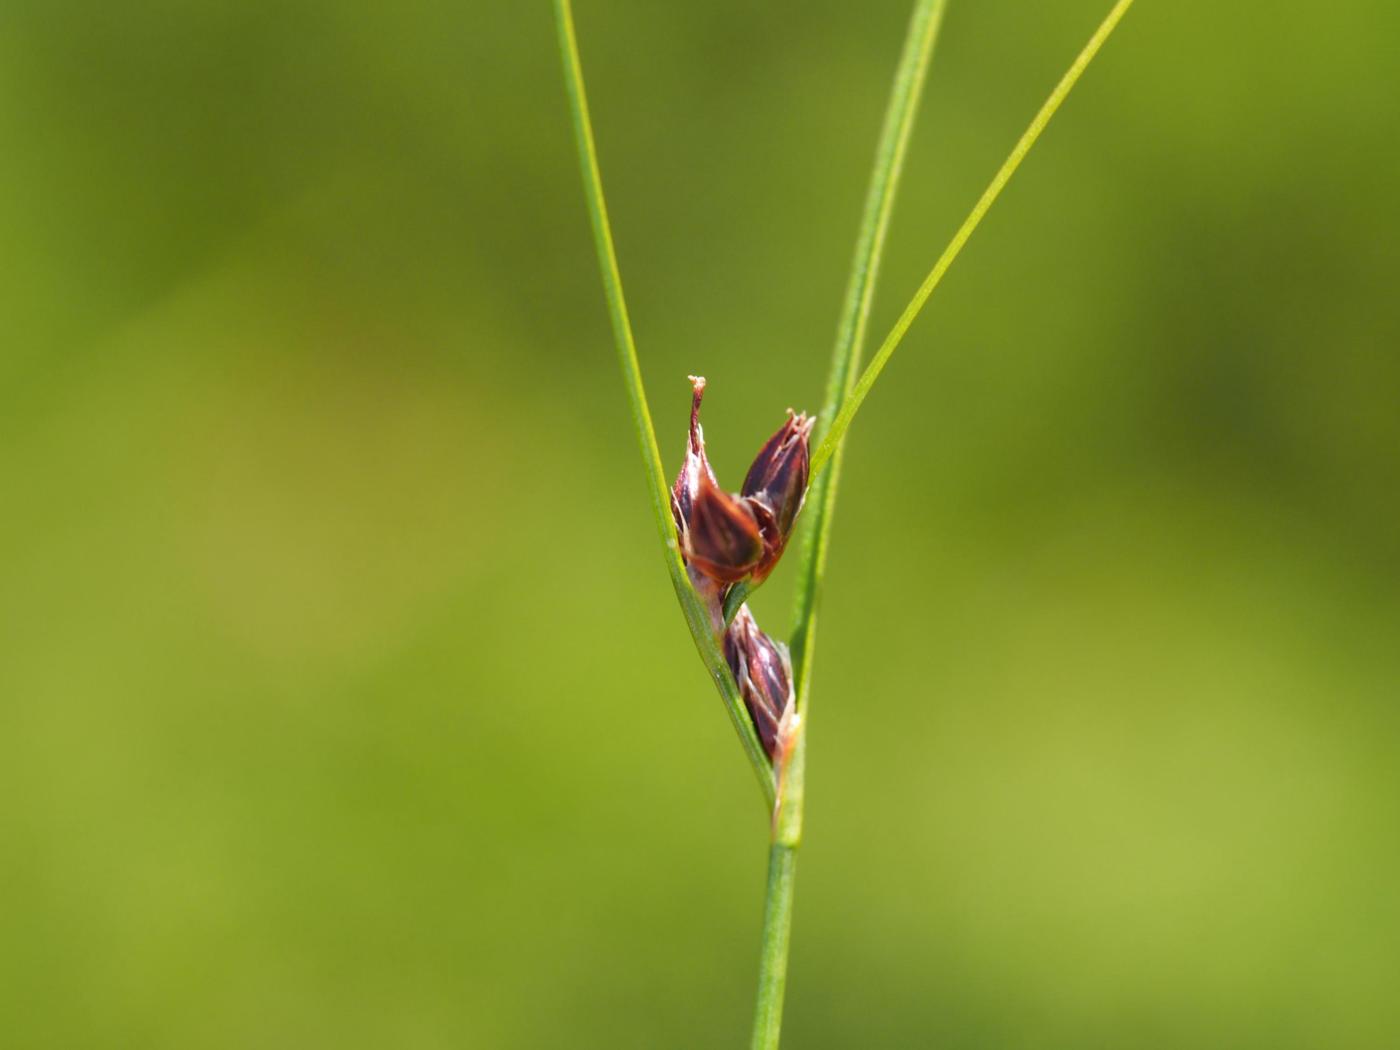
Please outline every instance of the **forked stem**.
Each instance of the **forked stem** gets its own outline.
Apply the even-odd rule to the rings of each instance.
[[[812,482],[804,521],[792,649],[795,696],[791,747],[779,764],[780,788],[720,648],[707,611],[687,578],[670,512],[670,497],[641,376],[605,204],[569,0],[554,0],[560,47],[588,208],[618,355],[667,567],[698,652],[718,689],[772,811],[772,833],[752,1050],[775,1050],[779,1040],[788,964],[796,856],[802,837],[807,713],[817,612],[844,441],[853,416],[923,306],[1047,124],[1134,0],[1118,0],[1032,121],[857,381],[854,377],[864,342],[875,282],[894,197],[922,85],[944,7],[944,0],[917,0],[887,109],[840,321],[811,470]]]
[[[1053,90],[937,261],[851,391],[812,457],[811,470],[815,478],[826,463],[837,454],[852,419],[890,358],[930,296],[1063,102],[1132,4],[1134,0],[1118,0]]]

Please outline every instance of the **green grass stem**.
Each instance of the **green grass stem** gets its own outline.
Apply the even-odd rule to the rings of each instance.
[[[824,473],[814,473],[804,515],[793,640],[795,702],[799,719],[793,750],[784,770],[770,856],[759,980],[752,1044],[753,1050],[775,1050],[779,1040],[787,973],[794,877],[801,836],[805,794],[806,709],[810,686],[810,656],[815,634],[817,604],[840,462]],[[835,416],[848,394],[859,359],[898,184],[926,74],[946,6],[944,0],[916,0],[879,137],[842,309],[818,429]]]
[[[632,421],[647,479],[651,505],[669,574],[699,655],[718,690],[764,794],[765,803],[771,810],[775,800],[774,775],[712,628],[708,613],[689,581],[680,554],[676,532],[670,509],[670,489],[665,475],[640,370],[606,206],[587,101],[570,0],[554,0],[559,44],[589,215],[614,336],[616,351],[631,409]]]

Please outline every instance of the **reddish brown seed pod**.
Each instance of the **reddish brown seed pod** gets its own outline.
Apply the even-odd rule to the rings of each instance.
[[[725,493],[702,473],[692,503],[685,544],[685,556],[699,570],[720,583],[732,584],[749,576],[765,555],[766,547],[760,526],[749,506]]]
[[[766,553],[764,538],[753,510],[745,501],[725,493],[718,485],[705,453],[703,434],[699,421],[699,410],[705,386],[705,378],[692,376],[693,391],[690,429],[685,462],[672,490],[672,510],[677,526],[683,555],[690,566],[717,582],[730,584],[748,577]]]

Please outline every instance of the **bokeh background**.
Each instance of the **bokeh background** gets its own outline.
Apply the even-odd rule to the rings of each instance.
[[[745,1045],[756,962],[766,831],[751,776],[689,644],[658,555],[587,232],[546,3],[6,0],[0,20],[0,1037],[5,1047],[723,1047]],[[1379,0],[1327,4],[1145,0],[1137,5],[921,318],[855,425],[837,520],[811,715],[807,839],[800,868],[785,1046],[1385,1048],[1400,1045],[1400,307],[1400,13]],[[688,371],[708,374],[707,431],[717,468],[732,485],[787,406],[817,408],[873,144],[910,4],[577,1],[579,30],[625,277],[668,470],[683,448]],[[1108,2],[952,2],[910,155],[872,328],[882,333]],[[755,601],[761,622],[786,631],[791,565]]]

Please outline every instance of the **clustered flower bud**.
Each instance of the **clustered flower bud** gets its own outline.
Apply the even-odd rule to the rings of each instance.
[[[792,712],[792,674],[786,648],[761,631],[746,605],[741,606],[730,625],[724,625],[723,598],[730,587],[741,582],[758,585],[773,571],[785,548],[805,495],[809,472],[809,440],[814,418],[789,411],[787,420],[762,448],[747,473],[740,494],[730,495],[721,489],[706,456],[699,412],[705,386],[705,378],[692,376],[692,401],[689,436],[684,464],[673,488],[671,501],[681,552],[693,584],[708,607],[717,633],[723,632],[723,649],[759,738],[771,761],[779,754]]]

